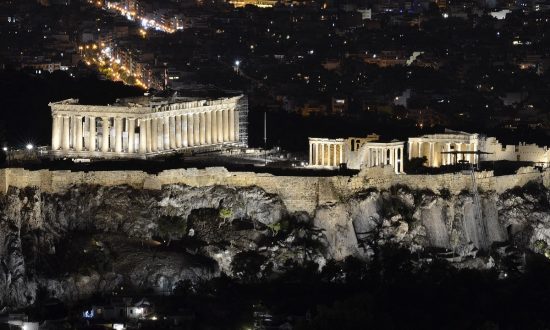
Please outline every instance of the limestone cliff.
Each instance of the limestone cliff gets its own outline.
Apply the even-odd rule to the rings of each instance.
[[[454,195],[445,190],[437,192],[413,190],[403,186],[395,186],[387,190],[370,189],[338,201],[318,205],[313,215],[302,212],[290,213],[280,197],[256,187],[207,186],[196,187],[175,184],[163,186],[160,190],[135,189],[125,185],[108,187],[77,185],[60,194],[42,192],[37,188],[11,188],[0,200],[0,307],[16,308],[30,305],[41,295],[59,298],[67,302],[76,301],[98,292],[108,292],[124,289],[170,292],[185,281],[194,282],[211,278],[224,273],[247,281],[283,273],[288,265],[312,261],[322,267],[328,259],[342,260],[350,255],[368,261],[382,245],[393,244],[418,252],[419,260],[440,257],[455,262],[458,267],[491,267],[511,249],[520,253],[529,250],[550,255],[550,192],[541,185],[531,184],[502,193],[482,192],[479,201],[467,191]]]

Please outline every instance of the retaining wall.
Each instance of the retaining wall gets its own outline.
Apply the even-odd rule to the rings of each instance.
[[[21,188],[28,187],[39,187],[43,192],[61,193],[71,186],[83,184],[107,186],[128,185],[138,189],[159,189],[166,184],[183,184],[197,187],[215,185],[223,185],[239,187],[258,186],[270,193],[278,194],[291,212],[298,211],[313,213],[316,206],[339,201],[359,191],[371,188],[387,189],[394,185],[405,185],[415,189],[428,189],[436,192],[442,189],[447,189],[452,193],[459,193],[463,190],[470,190],[472,186],[471,175],[459,173],[434,175],[395,175],[391,167],[381,168],[370,168],[362,171],[356,176],[311,177],[293,176],[275,176],[270,174],[247,172],[229,172],[224,168],[216,167],[203,169],[183,169],[167,170],[157,174],[150,174],[140,171],[113,171],[79,172],[42,170],[32,171],[16,168],[0,169],[0,192],[5,194],[10,186]],[[531,168],[522,168],[517,174],[504,176],[494,176],[492,172],[476,172],[476,179],[479,190],[502,192],[516,186],[521,186],[530,181],[542,182],[546,186],[550,186],[550,171],[540,172]]]

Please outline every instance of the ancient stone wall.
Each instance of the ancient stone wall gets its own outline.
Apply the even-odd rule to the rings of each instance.
[[[62,192],[70,186],[82,184],[107,186],[126,185],[140,189],[157,189],[166,184],[182,184],[198,187],[202,186],[219,185],[240,187],[257,186],[270,193],[279,195],[290,212],[301,211],[313,213],[318,205],[333,203],[345,199],[357,192],[371,188],[387,189],[395,185],[403,185],[420,190],[428,189],[437,192],[445,188],[455,194],[472,188],[471,176],[467,173],[458,173],[434,175],[396,175],[391,167],[365,169],[355,176],[312,177],[298,176],[275,176],[270,174],[247,172],[229,172],[224,168],[215,167],[203,169],[181,169],[167,170],[157,174],[150,174],[140,171],[107,171],[85,172],[57,171],[42,170],[32,171],[16,168],[0,169],[0,192],[5,194],[9,186],[21,188],[35,186],[45,192],[56,193]],[[550,171],[540,172],[532,168],[522,168],[516,175],[494,176],[492,172],[477,172],[476,179],[478,188],[483,191],[493,191],[500,193],[515,186],[521,186],[530,181],[542,182],[546,187],[550,186]]]

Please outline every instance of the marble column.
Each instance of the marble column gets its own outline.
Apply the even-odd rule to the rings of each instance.
[[[135,151],[135,125],[136,119],[134,118],[128,118],[128,153],[134,153]]]
[[[181,115],[177,115],[176,117],[175,115],[175,123],[174,121],[175,127],[175,147],[179,149],[180,148],[182,147],[182,117]]]
[[[206,116],[204,112],[202,112],[199,115],[200,121],[199,130],[200,138],[199,138],[201,146],[206,144]]]
[[[96,137],[96,119],[94,116],[90,116],[89,119],[89,128],[88,135],[89,133],[87,150],[92,152],[96,151],[97,146]]]
[[[430,142],[430,159],[428,161],[428,166],[434,167],[435,149],[435,144],[434,142]]]
[[[399,161],[398,156],[398,148],[394,148],[392,149],[393,159],[393,164],[394,172],[397,173],[398,173],[398,165]]]
[[[343,149],[344,145],[342,144],[340,144],[339,149],[340,153],[339,154],[340,160],[340,164],[344,163],[343,159],[344,147]]]
[[[154,152],[158,151],[158,142],[159,140],[158,135],[158,118],[152,118],[151,121],[151,151]]]
[[[170,116],[169,119],[169,145],[170,149],[176,149],[176,131],[175,116]]]
[[[75,116],[73,117],[74,121],[75,132],[74,137],[73,148],[77,151],[82,151],[82,146],[83,148],[82,141],[83,136],[82,131],[82,116]]]
[[[144,121],[146,129],[146,151],[148,152],[152,152],[153,139],[152,130],[152,119],[150,118],[146,119],[144,119]]]
[[[237,110],[235,110],[234,113],[234,141],[239,141],[240,139],[240,112]]]
[[[403,173],[403,147],[399,147],[399,173]]]
[[[75,117],[76,116],[72,115],[70,117],[70,149],[75,150],[76,132],[76,122]]]
[[[89,120],[88,116],[83,116],[82,127],[82,139],[83,141],[82,146],[82,150],[86,150],[87,152],[89,145]]]
[[[194,140],[194,118],[194,114],[189,114],[187,118],[188,120],[188,145],[191,147],[195,145]]]
[[[64,116],[62,117],[63,125],[63,129],[62,140],[61,144],[63,150],[69,150],[70,148],[70,117],[68,116]]]
[[[56,150],[60,148],[61,134],[59,134],[61,130],[59,126],[59,116],[57,115],[53,115],[52,120],[52,150]]]
[[[140,119],[138,120],[139,130],[139,153],[144,155],[147,151],[147,127],[146,120],[144,119]]]
[[[312,161],[313,153],[313,145],[310,141],[309,146],[309,163],[307,164],[312,165],[313,165]]]
[[[183,147],[187,147],[188,145],[188,116],[187,114],[183,114],[182,117],[182,145]]]
[[[234,109],[230,109],[228,112],[229,120],[229,141],[234,141],[235,133],[235,113]]]
[[[322,165],[321,162],[321,144],[317,142],[316,145],[316,151],[317,149],[316,156],[316,165]]]
[[[206,132],[205,136],[206,140],[206,144],[212,144],[212,137],[211,133],[212,129],[212,113],[213,112],[209,111],[205,113],[206,119],[206,124],[205,128]]]
[[[102,117],[102,147],[101,151],[104,152],[108,152],[109,150],[109,144],[110,126],[109,117]]]
[[[421,158],[422,156],[422,142],[418,142],[418,158]]]
[[[170,132],[170,116],[169,118],[168,116],[163,118],[163,150],[170,150],[171,146],[171,144],[170,137],[171,139]]]
[[[157,132],[157,136],[156,141],[157,139],[157,151],[161,151],[164,150],[164,118],[156,118]]]
[[[325,166],[325,144],[321,144],[322,153],[321,154],[321,165]]]
[[[115,127],[115,152],[119,153],[122,152],[122,139],[123,125],[122,118],[115,118],[114,129]]]
[[[224,141],[223,136],[223,114],[221,110],[217,110],[219,111],[216,111],[217,117],[218,138],[218,142],[220,143]]]
[[[218,139],[218,126],[217,115],[217,111],[211,111],[211,134],[212,142],[213,144],[217,144],[219,142]]]
[[[222,112],[223,116],[223,141],[225,142],[229,141],[229,111],[227,110],[225,110]]]
[[[201,144],[200,137],[200,117],[199,113],[194,113],[193,116],[193,122],[194,132],[193,130],[194,145],[198,146]]]
[[[452,154],[448,153],[446,155],[446,164],[449,165],[451,164],[451,155]],[[446,151],[449,152],[451,151],[451,147],[450,149],[451,143],[446,143]]]

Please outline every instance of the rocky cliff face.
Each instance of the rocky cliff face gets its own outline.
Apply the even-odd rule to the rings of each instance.
[[[454,196],[444,192],[412,191],[406,187],[395,187],[387,191],[370,190],[333,204],[319,206],[312,217],[303,213],[289,214],[280,198],[256,187],[240,188],[215,186],[196,188],[178,185],[168,185],[159,190],[138,190],[125,186],[109,187],[75,186],[63,194],[46,194],[37,189],[11,189],[0,201],[0,307],[16,308],[30,305],[41,295],[59,298],[67,302],[76,301],[96,293],[127,289],[169,292],[185,281],[207,280],[224,273],[247,281],[283,273],[289,265],[312,261],[322,267],[328,259],[342,260],[351,255],[369,262],[381,246],[389,244],[401,246],[424,256],[445,258],[465,267],[492,267],[497,259],[515,251],[529,250],[550,255],[550,192],[541,186],[534,184],[498,195],[487,191],[478,198],[467,192]]]

